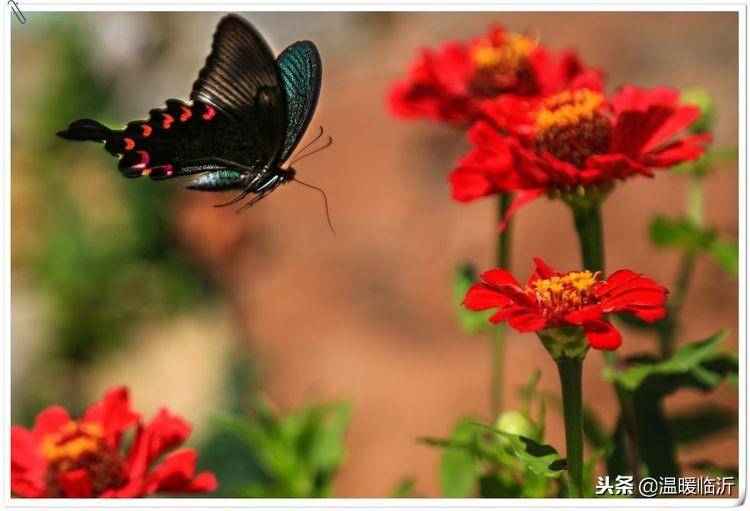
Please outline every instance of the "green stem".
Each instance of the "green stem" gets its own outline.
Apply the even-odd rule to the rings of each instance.
[[[585,197],[568,202],[573,213],[574,221],[580,244],[584,268],[593,271],[604,271],[605,264],[603,233],[601,221],[601,205],[602,199],[598,197]],[[632,401],[628,393],[619,385],[615,383],[615,389],[621,413],[625,427],[625,443],[627,448],[630,467],[637,482],[640,476],[640,460],[637,436],[637,423]],[[606,364],[613,370],[617,370],[618,362],[618,355],[613,351],[603,351]]]
[[[491,332],[492,355],[491,360],[492,365],[491,372],[491,416],[494,421],[502,410],[503,372],[506,328],[504,324],[499,324]],[[499,268],[509,269],[510,264],[511,224],[510,220],[503,231],[497,235],[496,261]],[[498,202],[498,221],[502,221],[513,199],[512,194],[500,194]]]
[[[583,467],[583,412],[582,389],[582,375],[583,357],[560,357],[556,361],[561,384],[566,444],[567,470],[569,481],[569,497],[576,498],[582,498],[584,494]]]
[[[668,313],[659,331],[662,358],[668,358],[672,356],[676,348],[676,337],[679,326],[679,320],[682,310],[686,293],[692,276],[698,255],[695,250],[688,250],[682,255],[675,284],[668,305]],[[689,181],[686,196],[686,218],[697,226],[703,226],[703,175],[693,175]]]
[[[575,225],[579,240],[584,265],[584,269],[592,271],[604,271],[604,255],[603,236],[601,222],[601,215],[600,211],[601,203],[599,199],[590,199],[592,200],[571,202],[570,205],[573,213]]]

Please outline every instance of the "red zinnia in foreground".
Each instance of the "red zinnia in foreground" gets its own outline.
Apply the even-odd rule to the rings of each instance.
[[[174,450],[188,438],[191,427],[185,421],[162,408],[148,424],[144,425],[139,415],[131,410],[128,392],[125,387],[117,387],[106,392],[102,400],[87,409],[82,419],[74,421],[61,406],[51,406],[37,415],[33,429],[29,430],[19,426],[13,426],[11,433],[11,490],[14,495],[26,497],[65,497],[78,498],[101,497],[139,497],[159,492],[172,493],[210,492],[216,489],[216,478],[211,472],[195,474],[197,453],[188,447]],[[134,438],[127,452],[122,452],[122,438],[124,431],[136,426]],[[158,464],[153,462],[164,456]]]
[[[556,57],[545,47],[538,44],[536,40],[521,34],[509,33],[500,27],[492,27],[486,35],[466,42],[454,41],[447,42],[438,50],[424,49],[412,64],[407,77],[396,82],[389,93],[389,102],[392,110],[396,115],[406,118],[425,118],[457,124],[466,124],[477,118],[481,112],[481,101],[508,93],[529,96],[558,92],[568,86],[582,86],[600,83],[599,74],[584,67],[575,54],[567,51]]]
[[[710,140],[710,134],[688,135],[682,134],[701,114],[695,105],[680,104],[677,90],[658,87],[649,90],[625,85],[609,99],[597,89],[583,88],[569,90],[540,99],[505,96],[483,104],[487,121],[476,122],[468,134],[475,149],[460,161],[450,177],[453,198],[459,201],[469,201],[492,194],[520,191],[507,216],[525,203],[543,194],[566,197],[585,194],[592,190],[607,193],[616,181],[639,175],[652,177],[654,168],[666,168],[681,162],[695,160],[705,152],[705,143]]]
[[[621,335],[612,324],[602,318],[607,314],[629,312],[648,322],[652,322],[665,316],[666,312],[663,305],[669,290],[647,277],[626,269],[619,270],[603,280],[599,272],[579,271],[558,273],[536,257],[536,268],[524,287],[508,271],[501,269],[489,270],[481,275],[482,283],[475,284],[468,292],[463,303],[470,310],[481,311],[496,308],[500,310],[489,319],[493,323],[506,322],[519,332],[530,332],[574,326],[581,326],[590,346],[597,349],[613,350],[619,347],[622,341]]]

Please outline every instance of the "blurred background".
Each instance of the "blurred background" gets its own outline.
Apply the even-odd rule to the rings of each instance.
[[[535,30],[552,49],[575,48],[589,65],[606,70],[610,89],[621,83],[706,88],[716,103],[715,146],[735,147],[738,139],[738,18],[727,13],[245,13],[278,52],[297,39],[314,40],[325,62],[322,96],[310,132],[321,126],[335,139],[332,147],[297,165],[301,178],[326,190],[337,235],[330,234],[319,194],[290,183],[244,215],[210,207],[223,197],[186,191],[177,183],[122,179],[115,160],[94,144],[73,144],[54,136],[76,118],[91,117],[115,127],[145,116],[168,98],[186,98],[209,49],[212,33],[221,13],[26,13],[28,24],[12,23],[12,422],[28,425],[43,407],[58,402],[78,413],[110,386],[128,384],[137,409],[150,414],[163,404],[194,423],[192,443],[201,449],[201,462],[218,473],[224,495],[332,495],[342,497],[387,497],[404,477],[413,480],[416,495],[438,496],[440,451],[415,441],[420,436],[446,436],[462,412],[489,420],[490,347],[486,337],[466,337],[457,324],[451,285],[456,262],[471,258],[480,268],[493,265],[495,214],[493,200],[461,205],[450,201],[447,174],[467,146],[460,132],[429,123],[396,121],[384,106],[388,86],[404,72],[420,47],[481,34],[494,22],[516,31]],[[682,212],[686,177],[662,171],[655,180],[634,179],[619,187],[604,207],[608,268],[631,267],[665,283],[675,280],[679,253],[652,247],[648,239],[649,220],[656,213],[675,216]],[[579,266],[574,228],[561,202],[537,201],[516,216],[513,271],[525,279],[535,255],[562,270]],[[700,260],[686,299],[682,337],[693,342],[726,327],[731,333],[723,347],[736,349],[738,288],[736,279],[705,258]],[[518,390],[539,367],[542,389],[554,393],[558,387],[554,365],[534,339],[511,332],[507,344],[504,399],[508,408],[518,404]],[[727,238],[736,239],[738,226],[738,178],[736,160],[723,162],[706,181],[705,220]],[[737,430],[731,425],[704,441],[681,451],[681,460],[737,465]],[[618,407],[611,386],[600,383],[604,359],[595,353],[586,360],[584,398],[611,427]],[[737,410],[737,391],[726,385],[710,395],[686,391],[667,400],[668,410],[688,410],[706,403]],[[564,451],[561,413],[552,407],[547,415],[547,441]],[[622,351],[626,354],[655,349],[653,337],[629,330]],[[249,427],[232,419],[240,413],[270,418],[263,427]]]

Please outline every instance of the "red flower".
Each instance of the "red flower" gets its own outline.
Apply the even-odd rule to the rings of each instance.
[[[13,426],[11,432],[11,490],[14,495],[26,497],[66,497],[77,498],[100,497],[138,497],[158,493],[210,492],[216,489],[216,479],[212,473],[204,472],[195,475],[197,452],[187,448],[175,449],[188,438],[191,427],[181,418],[161,409],[151,421],[144,426],[139,415],[131,410],[128,392],[125,387],[116,387],[106,392],[102,400],[87,409],[82,419],[74,421],[61,406],[51,406],[37,415],[33,429],[29,430],[19,426]],[[135,436],[127,452],[122,452],[122,438],[124,431],[136,426]],[[159,463],[154,462],[164,455]]]
[[[600,272],[580,271],[560,273],[552,269],[539,259],[535,258],[536,268],[524,287],[508,271],[501,269],[490,270],[480,275],[483,282],[475,285],[468,291],[463,304],[470,310],[480,311],[498,308],[498,312],[489,318],[491,323],[498,323],[504,321],[519,332],[533,332],[541,330],[580,325],[591,347],[598,349],[613,350],[620,346],[622,339],[620,334],[611,323],[602,318],[607,314],[629,312],[648,322],[652,322],[665,316],[666,311],[663,305],[669,290],[647,277],[626,269],[618,270],[606,279],[601,278]]]
[[[445,42],[439,50],[424,49],[412,64],[407,77],[396,82],[389,93],[389,103],[394,114],[404,118],[425,118],[457,124],[467,124],[481,115],[481,101],[508,93],[529,96],[557,92],[570,85],[598,84],[600,80],[599,73],[585,68],[574,53],[567,51],[556,57],[546,48],[527,36],[506,32],[502,27],[491,27],[487,35],[466,42],[454,41]]]
[[[525,203],[545,193],[549,195],[584,193],[589,189],[609,190],[616,181],[639,175],[653,177],[653,168],[665,168],[684,161],[695,160],[705,152],[705,143],[710,140],[710,134],[688,135],[681,134],[701,115],[698,107],[679,103],[679,93],[672,89],[657,87],[649,90],[625,85],[609,99],[597,89],[577,88],[537,99],[506,96],[483,103],[487,121],[475,122],[468,135],[475,149],[459,161],[450,178],[453,199],[460,201],[469,201],[491,194],[520,191],[508,215]]]

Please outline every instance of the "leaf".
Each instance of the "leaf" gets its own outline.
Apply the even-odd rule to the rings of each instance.
[[[471,263],[465,262],[458,266],[454,273],[453,284],[453,289],[454,301],[456,304],[456,312],[459,324],[462,330],[469,335],[475,335],[489,330],[493,326],[489,323],[489,319],[494,311],[472,311],[467,309],[461,304],[471,286],[477,282],[477,272],[475,268]]]
[[[708,248],[708,252],[713,261],[729,275],[733,277],[737,277],[739,264],[738,259],[738,246],[736,242],[719,238],[717,237]]]
[[[509,433],[481,423],[470,423],[489,430],[503,437],[509,441],[515,456],[522,462],[533,472],[539,475],[543,475],[550,478],[558,478],[567,465],[566,460],[560,457],[555,448],[549,445],[537,443],[533,440],[523,436]]]
[[[714,240],[716,236],[714,232],[710,231],[704,231],[692,221],[686,218],[678,219],[671,219],[657,214],[652,220],[650,226],[650,236],[653,243],[658,246],[663,247],[679,247],[685,250],[704,250],[708,248]]]
[[[717,345],[728,335],[728,331],[721,331],[704,340],[681,346],[671,358],[661,361],[640,361],[621,371],[606,370],[605,375],[610,381],[614,381],[628,391],[634,391],[643,385],[647,379],[651,379],[654,385],[663,387],[659,393],[665,395],[673,392],[682,386],[692,386],[708,390],[713,388],[732,372],[732,367],[717,367],[711,364],[725,355],[714,355]]]
[[[736,241],[726,239],[718,235],[714,229],[706,229],[696,225],[694,221],[687,218],[677,219],[671,219],[658,215],[652,219],[650,226],[650,236],[653,243],[661,247],[677,247],[687,251],[701,251],[705,253],[723,270],[732,277],[736,277],[738,273],[738,246]]]
[[[397,483],[397,484],[392,491],[390,497],[393,498],[410,498],[416,496],[415,491],[416,478],[413,476],[407,476]]]
[[[737,418],[734,412],[725,408],[717,406],[710,405],[702,408],[681,413],[675,414],[668,418],[670,428],[673,433],[676,442],[682,445],[691,444],[702,440],[712,435],[737,426]]]
[[[479,478],[481,474],[481,467],[478,462],[476,449],[473,445],[476,431],[466,419],[462,419],[455,427],[448,442],[444,445],[445,449],[440,465],[440,482],[444,497],[452,498],[467,498],[473,495]]]

